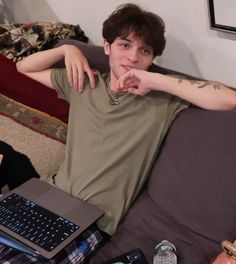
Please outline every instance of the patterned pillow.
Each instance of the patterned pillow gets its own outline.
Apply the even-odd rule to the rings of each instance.
[[[27,56],[35,52],[53,47],[53,46],[58,39],[76,39],[84,42],[88,42],[88,38],[84,34],[79,25],[64,24],[57,22],[32,22],[34,23],[10,24],[0,24],[0,44],[1,48],[0,52],[6,56],[14,61],[18,61]]]
[[[0,137],[2,141],[4,141],[10,145],[16,150],[28,156],[39,175],[44,178],[48,178],[55,175],[64,159],[65,146],[67,129],[67,125],[61,121],[44,113],[17,102],[5,96],[0,94]]]

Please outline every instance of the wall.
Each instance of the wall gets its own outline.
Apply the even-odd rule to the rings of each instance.
[[[235,72],[236,66],[236,35],[210,30],[209,25],[208,9],[207,0],[183,0],[179,1],[173,0],[131,0],[128,2],[135,2],[160,15],[166,21],[166,30],[167,46],[163,55],[156,60],[160,65],[191,74],[203,78],[219,81],[227,84],[236,87],[236,76]],[[22,22],[40,20],[58,20],[66,23],[79,24],[93,43],[101,45],[103,42],[101,35],[102,22],[118,5],[127,2],[122,0],[104,0],[96,1],[88,0],[84,1],[80,0],[33,0],[2,0],[4,7],[7,11],[8,17],[15,22]]]

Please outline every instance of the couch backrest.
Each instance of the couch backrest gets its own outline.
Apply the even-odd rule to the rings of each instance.
[[[226,111],[209,111],[196,108],[190,108],[181,113],[179,117],[174,122],[168,134],[161,153],[153,169],[150,180],[148,184],[148,192],[155,203],[165,211],[167,215],[177,222],[196,233],[215,241],[220,241],[224,239],[235,240],[236,232],[236,110]]]
[[[88,60],[89,63],[91,68],[93,68],[97,69],[101,72],[108,72],[109,70],[108,55],[107,57],[104,53],[103,47],[91,44],[87,44],[83,42],[75,40],[67,39],[63,39],[65,40],[59,40],[57,44],[56,43],[56,47],[60,46],[64,44],[68,44],[77,46],[84,54]],[[195,77],[182,73],[169,69],[162,67],[159,66],[153,63],[148,70],[152,72],[157,72],[162,74],[166,74],[183,75],[191,79],[196,79]],[[60,62],[56,64],[56,67],[64,67],[64,61],[60,61]]]

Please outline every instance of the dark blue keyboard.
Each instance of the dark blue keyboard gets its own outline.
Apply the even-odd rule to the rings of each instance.
[[[77,230],[79,229],[79,226],[69,221],[64,218],[59,216],[25,198],[15,193],[0,201],[0,223],[4,226],[23,237],[46,250],[51,251],[63,241]]]

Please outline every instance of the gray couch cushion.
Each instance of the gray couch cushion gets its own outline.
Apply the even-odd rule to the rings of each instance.
[[[236,235],[236,144],[236,110],[228,111],[208,111],[195,108],[190,108],[182,113],[174,123],[168,135],[162,152],[154,168],[149,184],[149,195],[156,204],[159,207],[176,222],[184,226],[188,229],[200,235],[216,242],[226,239],[233,240]]]
[[[111,241],[104,245],[89,262],[91,264],[100,264],[105,262],[110,259],[123,254],[128,251],[135,248],[140,248],[150,264],[153,260],[154,248],[161,240],[166,239],[174,243],[178,251],[178,264],[209,264],[211,258],[216,254],[208,254],[205,249],[211,252],[214,250],[206,238],[196,235],[182,226],[176,223],[163,212],[152,200],[146,190],[138,199],[128,213],[123,223],[121,223],[116,234],[111,239]]]

